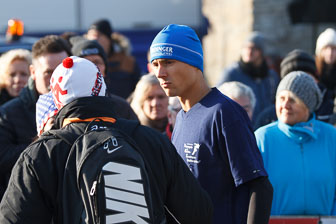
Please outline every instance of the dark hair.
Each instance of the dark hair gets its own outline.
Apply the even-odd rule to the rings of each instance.
[[[112,34],[114,31],[111,24],[108,19],[100,19],[96,21],[89,27],[88,31],[89,30],[94,30],[98,31],[103,34],[107,37],[110,43],[110,47],[109,52],[105,52],[108,57],[114,54],[115,52],[114,46],[114,42],[112,39]]]
[[[111,34],[113,33],[113,29],[110,23],[107,19],[101,19],[96,21],[90,26],[89,30],[92,29],[96,30],[107,36],[110,40],[111,38]]]
[[[60,37],[67,41],[68,44],[71,48],[72,46],[72,44],[70,40],[72,38],[78,36],[78,34],[74,32],[70,31],[67,31],[59,35]]]
[[[67,41],[59,36],[55,35],[48,35],[40,39],[33,45],[32,50],[32,58],[35,59],[43,55],[50,53],[59,53],[64,51],[70,56],[72,55],[69,44],[68,45]]]

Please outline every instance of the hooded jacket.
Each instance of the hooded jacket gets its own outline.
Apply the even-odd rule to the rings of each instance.
[[[72,198],[63,199],[64,193],[67,186],[63,185],[64,169],[70,149],[69,145],[57,137],[39,140],[31,144],[21,155],[13,170],[9,186],[0,205],[0,223],[4,224],[11,223],[51,223],[77,223],[78,218],[73,211],[77,206],[79,191],[75,189],[66,189],[74,192]],[[182,223],[211,223],[212,215],[212,204],[207,194],[202,189],[167,138],[160,133],[147,127],[138,126],[130,136],[136,142],[149,164],[153,175],[149,177],[151,188],[155,189],[153,195],[154,207],[160,211],[164,210],[163,206],[167,207],[172,214]],[[62,128],[64,119],[71,118],[87,119],[97,117],[115,117],[111,107],[111,99],[104,97],[85,97],[77,99],[66,105],[58,112],[54,127],[56,129]],[[102,121],[71,123],[63,127],[66,131],[81,135],[88,126],[99,125]],[[114,125],[127,129],[127,121],[118,118],[115,124],[104,122],[104,125]],[[154,223],[161,223],[165,216],[163,212],[156,212]],[[73,207],[69,206],[68,202],[76,202]]]

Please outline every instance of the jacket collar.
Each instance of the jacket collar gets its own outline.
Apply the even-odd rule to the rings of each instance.
[[[77,118],[82,120],[95,117],[115,117],[114,107],[113,102],[109,97],[95,96],[90,97],[84,97],[76,99],[63,107],[59,111],[56,117],[54,128],[61,128],[65,118]]]
[[[278,126],[281,131],[287,136],[291,139],[300,144],[303,143],[307,142],[313,139],[313,140],[317,139],[318,131],[319,131],[316,127],[316,120],[314,115],[311,119],[306,122],[301,122],[291,126],[280,121],[278,121]]]
[[[36,102],[37,102],[39,94],[37,92],[35,86],[35,81],[31,78],[29,78],[27,85],[23,88],[19,96],[23,103],[29,107],[34,107],[33,111],[34,110],[35,111]]]

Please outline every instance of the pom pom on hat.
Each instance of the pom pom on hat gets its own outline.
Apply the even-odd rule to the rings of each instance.
[[[36,123],[38,135],[41,135],[44,128],[49,119],[50,118],[55,115],[57,114],[58,110],[53,100],[52,94],[50,91],[49,93],[41,95],[40,95],[38,100],[36,104]]]
[[[336,32],[335,30],[331,28],[327,28],[325,31],[320,34],[317,40],[315,54],[318,55],[323,48],[329,45],[331,45],[336,46]]]
[[[184,25],[170,24],[162,29],[156,36],[153,41],[150,48],[150,62],[156,59],[172,59],[184,62],[199,69],[203,72],[203,52],[201,43],[197,35],[193,29],[189,27]]]
[[[280,82],[278,86],[276,95],[278,95],[281,91],[286,90],[291,92],[299,98],[307,107],[311,113],[318,109],[322,101],[322,95],[318,86],[312,77],[304,72],[300,71],[293,71],[286,75]]]
[[[52,93],[53,98],[56,105],[59,110],[65,105],[76,99],[81,97],[94,96],[105,96],[106,86],[102,75],[99,71],[97,67],[90,61],[86,59],[74,56],[65,58],[61,64],[57,66],[52,75],[50,82]]]
[[[72,58],[65,58],[62,63],[65,68],[71,68],[73,66],[73,62]]]

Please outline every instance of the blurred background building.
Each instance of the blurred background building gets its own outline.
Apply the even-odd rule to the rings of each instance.
[[[287,53],[296,48],[302,49],[314,55],[316,40],[319,34],[328,27],[336,27],[336,1],[328,0],[227,0],[202,0],[202,10],[209,23],[208,35],[203,38],[203,44],[205,51],[205,72],[210,84],[214,84],[224,68],[239,58],[240,50],[245,40],[252,31],[261,31],[268,39],[267,55],[272,60],[276,69],[281,60]]]

